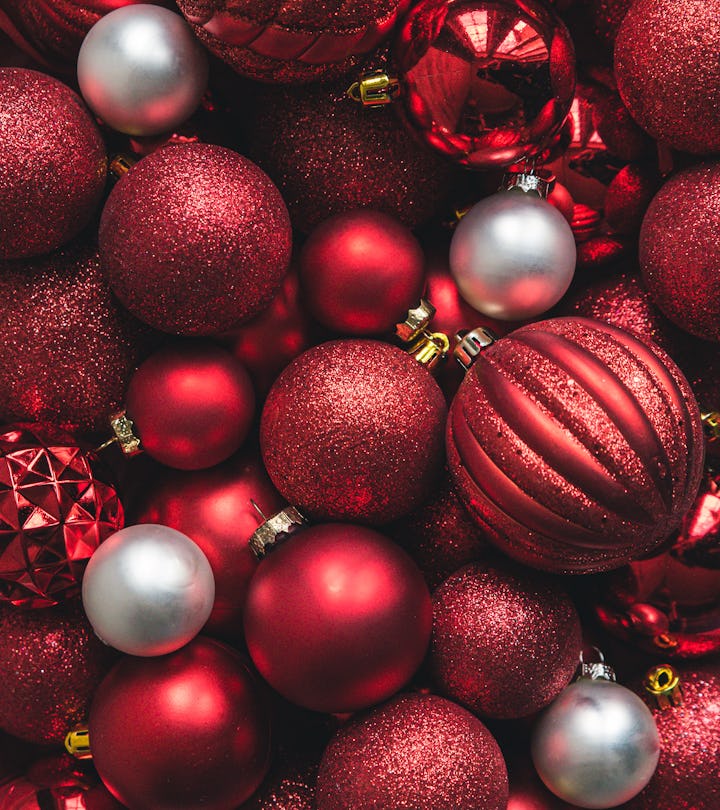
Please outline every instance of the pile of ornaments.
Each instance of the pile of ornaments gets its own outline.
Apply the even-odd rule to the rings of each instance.
[[[0,784],[0,810],[550,810],[625,807],[629,810],[716,810],[720,805],[720,393],[720,65],[720,0],[276,0],[0,0]]]

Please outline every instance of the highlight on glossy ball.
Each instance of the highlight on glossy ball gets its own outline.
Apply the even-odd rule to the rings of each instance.
[[[215,585],[210,564],[201,549],[184,534],[168,527],[154,524],[130,526],[111,536],[91,558],[83,578],[82,597],[85,612],[97,635],[107,644],[125,653],[138,656],[156,656],[173,652],[191,641],[207,621],[214,603]]]
[[[205,52],[182,17],[166,9],[151,5],[141,4],[119,8],[99,20],[85,36],[78,58],[78,82],[86,102],[103,121],[116,130],[135,136],[151,135],[166,132],[186,120],[198,106],[207,85],[208,67]]]

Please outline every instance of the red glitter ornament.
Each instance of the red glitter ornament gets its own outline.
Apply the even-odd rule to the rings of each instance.
[[[287,269],[290,260],[291,234],[286,208],[276,187],[258,167],[227,148],[192,142],[160,149],[142,160],[116,184],[106,203],[100,225],[100,249],[105,271],[115,293],[134,315],[161,330],[184,334],[217,334],[257,314],[271,302]]]
[[[99,131],[79,97],[69,88],[54,78],[31,70],[16,68],[0,68],[0,107],[4,111],[0,121],[0,141],[3,145],[3,170],[0,174],[0,259],[22,258],[49,252],[74,237],[88,224],[101,200],[106,178],[106,154]]]
[[[315,795],[315,783],[317,775],[317,762],[298,764],[281,760],[279,764],[274,764],[270,774],[261,788],[240,810],[316,810]]]
[[[263,460],[274,485],[288,501],[318,519],[352,521],[380,524],[394,520],[413,509],[427,496],[442,463],[442,436],[447,409],[441,392],[431,375],[412,357],[394,346],[371,340],[340,340],[324,343],[305,352],[282,373],[268,395],[262,415],[260,435]]]
[[[382,808],[386,810],[457,810],[461,808],[481,808],[485,810],[506,810],[508,795],[507,771],[500,749],[487,728],[470,713],[450,701],[431,695],[410,695],[399,697],[343,727],[331,741],[322,758],[317,785],[317,810],[356,810],[360,808]]]
[[[472,367],[451,407],[447,437],[449,465],[461,497],[490,539],[511,556],[529,565],[558,573],[587,573],[612,569],[655,550],[678,525],[695,498],[701,478],[704,446],[700,416],[689,385],[673,362],[661,350],[613,326],[584,318],[560,318],[522,327],[486,349]]]
[[[617,174],[608,187],[604,203],[605,218],[612,232],[631,235],[639,231],[646,211],[660,184],[660,178],[656,171],[632,164],[628,164]]]
[[[640,236],[640,262],[645,282],[657,306],[674,322],[683,329],[706,340],[720,341],[720,235],[716,226],[720,211],[720,164],[706,164],[678,173],[665,184],[653,200],[644,219]]]
[[[256,681],[237,652],[215,641],[200,637],[175,653],[155,658],[126,657],[115,666],[96,691],[90,711],[89,728],[94,764],[106,787],[125,805],[137,810],[194,810],[199,807],[220,810],[237,807],[257,789],[267,771],[270,740],[269,720]]]
[[[593,88],[592,97],[592,124],[602,142],[610,153],[625,161],[641,160],[651,154],[654,146],[652,139],[635,122],[617,93]]]
[[[608,45],[613,46],[620,26],[633,0],[588,0],[589,13],[597,35]]]

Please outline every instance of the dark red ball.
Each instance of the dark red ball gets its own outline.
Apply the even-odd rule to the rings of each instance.
[[[656,170],[647,168],[636,164],[627,164],[613,179],[607,189],[604,206],[605,218],[613,233],[633,235],[639,231],[645,214],[650,203],[659,187],[661,182]]]

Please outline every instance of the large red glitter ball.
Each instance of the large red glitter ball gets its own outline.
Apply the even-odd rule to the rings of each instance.
[[[158,329],[181,334],[212,334],[221,332],[259,313],[272,300],[288,267],[291,247],[291,232],[287,211],[277,188],[257,166],[231,150],[213,145],[190,143],[163,148],[143,159],[117,183],[106,203],[100,225],[100,250],[105,270],[113,290],[133,314]]]
[[[442,438],[446,409],[442,393],[430,373],[409,355],[394,346],[371,340],[340,340],[324,343],[305,352],[283,371],[268,395],[262,415],[260,435],[264,463],[274,484],[287,500],[318,519],[355,521],[380,524],[396,519],[413,509],[426,497],[442,465]]]
[[[588,573],[613,569],[656,549],[678,525],[695,498],[701,480],[704,446],[700,415],[689,385],[671,359],[661,350],[609,324],[582,318],[559,318],[522,327],[483,351],[464,381],[451,407],[447,435],[449,465],[460,495],[490,539],[511,556],[531,566],[559,573]]]
[[[68,87],[52,77],[31,70],[16,68],[0,68],[0,141],[4,155],[0,177],[0,259],[27,257],[49,252],[74,237],[88,224],[100,202],[106,180],[106,157],[104,145],[97,127],[79,97]]]
[[[357,711],[387,699],[408,681],[422,662],[430,637],[432,614],[430,595],[421,574],[407,554],[382,535],[368,528],[339,524],[324,524],[307,529],[272,552],[260,565],[249,587],[244,619],[246,643],[254,662],[263,677],[281,694],[294,703],[313,710],[334,713]]]
[[[358,57],[370,52],[391,32],[398,17],[408,4],[408,0],[315,0],[300,3],[290,0],[179,0],[178,5],[200,39],[207,47],[244,76],[261,81],[288,83],[315,81],[324,77],[346,73],[358,64]]]
[[[573,603],[557,584],[536,573],[510,568],[475,564],[462,568],[450,577],[435,591],[433,599],[434,613],[431,663],[435,679],[444,694],[482,716],[503,719],[526,717],[545,707],[567,687],[578,665],[582,644],[580,621]]]
[[[683,329],[706,340],[720,341],[720,234],[716,225],[720,214],[720,163],[702,165],[679,173],[666,183],[652,201],[643,222],[640,238],[640,261],[644,279],[655,302],[666,315]]]
[[[615,45],[615,73],[619,92],[635,120],[655,138],[677,149],[698,154],[720,152],[720,109],[717,104],[717,96],[720,91],[720,62],[717,58],[717,43],[720,36],[720,0],[634,0],[619,28]]]
[[[28,607],[48,607],[79,591],[79,583],[86,563],[101,542],[123,526],[123,510],[113,487],[96,476],[91,457],[77,446],[70,437],[40,426],[6,426],[0,427],[0,601]]]
[[[237,652],[216,641],[200,637],[175,653],[155,658],[126,657],[115,666],[96,690],[88,719],[94,765],[107,788],[126,806],[139,810],[226,810],[237,807],[258,788],[267,770],[270,750],[270,729],[267,710],[254,677]]]
[[[447,700],[431,695],[410,695],[399,697],[342,728],[331,741],[322,758],[317,785],[318,810],[357,810],[361,808],[382,808],[386,810],[457,810],[461,808],[481,808],[485,810],[506,810],[508,797],[507,770],[498,745],[486,727],[466,710]]]

